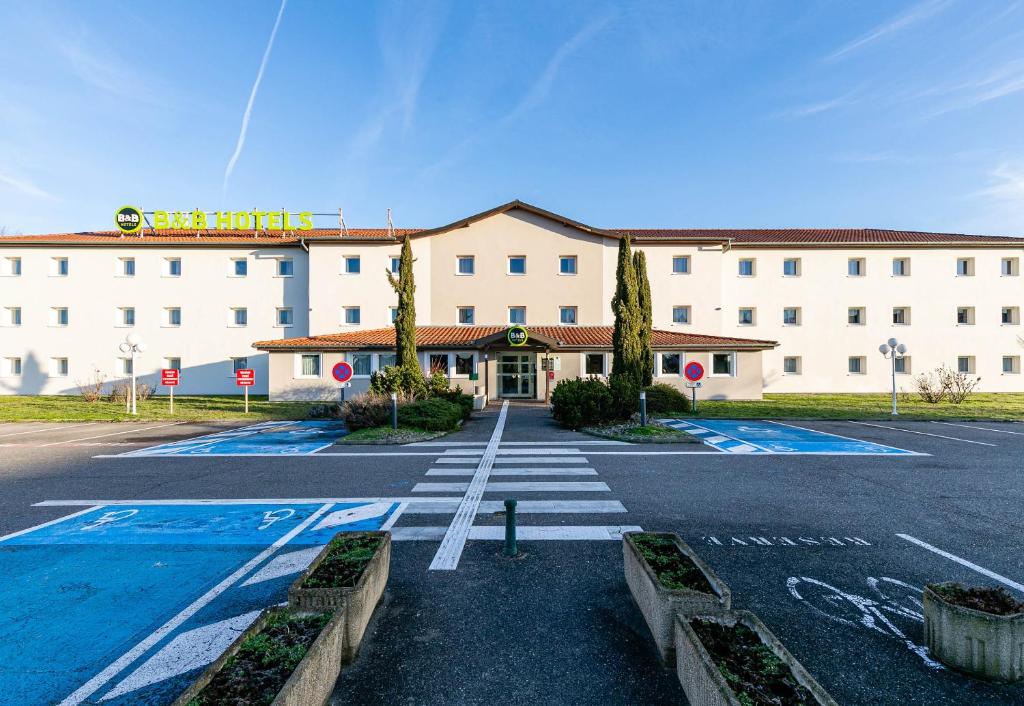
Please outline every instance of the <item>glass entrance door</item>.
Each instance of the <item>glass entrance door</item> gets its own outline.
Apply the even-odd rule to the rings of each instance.
[[[536,366],[533,354],[507,353],[501,353],[498,357],[498,386],[500,397],[505,398],[535,398],[536,374]]]

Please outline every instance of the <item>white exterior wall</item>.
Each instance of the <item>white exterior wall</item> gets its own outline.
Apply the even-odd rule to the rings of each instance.
[[[136,372],[143,381],[155,386],[166,357],[181,358],[181,380],[177,394],[239,394],[242,390],[234,385],[231,357],[248,357],[250,367],[256,370],[255,394],[267,393],[267,355],[251,348],[252,341],[308,335],[308,259],[302,248],[246,248],[131,246],[121,248],[99,247],[0,247],[0,266],[6,257],[21,257],[22,276],[0,276],[0,324],[9,306],[22,307],[21,327],[0,327],[0,394],[76,394],[80,385],[93,380],[97,371],[110,383],[127,379],[120,371],[118,344],[131,332],[140,335],[148,348],[136,360]],[[50,307],[68,307],[68,327],[49,326]],[[238,328],[229,325],[230,307],[248,308],[248,326]],[[57,277],[48,274],[52,257],[68,257],[69,276]],[[118,325],[118,307],[135,307],[136,324],[131,329]],[[55,357],[68,358],[68,376],[50,377],[49,360]],[[245,278],[229,276],[232,257],[248,260],[248,274]],[[164,258],[181,258],[181,277],[164,276]],[[290,257],[294,264],[294,277],[276,276],[277,259]],[[135,277],[118,276],[120,257],[135,257]],[[277,307],[292,307],[293,326],[276,327]],[[181,308],[181,327],[165,326],[166,307]],[[21,357],[22,376],[8,376],[6,358]]]

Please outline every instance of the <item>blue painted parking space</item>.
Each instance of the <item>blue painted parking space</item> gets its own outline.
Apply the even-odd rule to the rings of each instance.
[[[0,540],[0,695],[0,702],[30,706],[37,704],[169,704],[199,671],[216,658],[266,607],[286,600],[288,586],[336,532],[379,529],[395,519],[400,504],[385,501],[201,505],[173,504],[108,505],[94,508]]]
[[[127,456],[157,457],[174,456],[238,456],[309,455],[330,446],[347,433],[344,423],[337,421],[306,420],[289,422],[267,422],[164,444],[123,454]]]
[[[662,421],[667,425],[701,438],[704,443],[726,453],[747,454],[805,454],[828,455],[924,455],[919,453],[898,448],[778,422],[747,420],[725,420],[719,419],[694,421],[675,419]]]

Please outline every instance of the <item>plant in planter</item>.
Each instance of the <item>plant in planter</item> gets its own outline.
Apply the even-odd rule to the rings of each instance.
[[[340,670],[345,617],[343,611],[308,613],[296,612],[289,609],[271,608],[266,611],[180,696],[174,701],[173,706],[232,706],[243,703],[255,706],[308,706],[326,703],[332,692]]]
[[[978,587],[967,588],[957,583],[928,584],[924,591],[925,636],[928,650],[936,659],[953,668],[977,676],[998,681],[1013,682],[1024,678],[1024,602],[1017,600],[1002,588]]]
[[[747,611],[731,611],[723,614],[690,617],[678,615],[675,622],[676,672],[689,702],[695,706],[757,706],[764,705],[791,706],[817,704],[831,706],[839,706],[755,615]]]
[[[351,661],[357,653],[366,627],[383,592],[389,576],[391,545],[391,534],[386,532],[344,532],[336,535],[291,586],[288,593],[289,606],[301,611],[338,610],[345,614],[343,661]]]
[[[623,534],[624,567],[626,582],[651,631],[663,660],[670,667],[675,660],[673,625],[676,613],[688,615],[713,613],[730,609],[732,595],[727,585],[675,533],[628,532]]]

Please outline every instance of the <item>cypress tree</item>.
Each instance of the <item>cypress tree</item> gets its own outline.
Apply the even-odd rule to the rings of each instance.
[[[386,271],[389,282],[397,294],[398,302],[395,321],[396,341],[396,363],[399,368],[421,372],[417,358],[416,339],[415,286],[413,272],[413,261],[410,238],[406,236],[403,242],[400,258],[399,274],[397,279],[390,270]]]
[[[639,308],[637,279],[630,248],[630,240],[628,236],[620,239],[616,275],[616,290],[612,302],[612,307],[614,316],[612,377],[621,377],[635,385],[641,384],[640,369],[640,343],[641,313]]]
[[[653,375],[654,355],[652,345],[652,299],[650,283],[647,275],[646,258],[644,251],[637,251],[634,255],[634,267],[638,284],[638,307],[640,312],[641,324],[639,332],[641,369],[640,370],[641,386],[646,387],[653,383]]]

